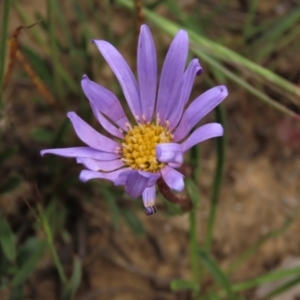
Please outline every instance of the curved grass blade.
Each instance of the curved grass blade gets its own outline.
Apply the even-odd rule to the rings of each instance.
[[[215,280],[215,281],[219,283],[219,285],[223,287],[226,293],[228,298],[226,299],[235,299],[234,293],[233,289],[229,280],[219,267],[217,263],[208,255],[206,251],[200,250],[199,252],[199,256],[201,260],[204,267],[211,273]]]

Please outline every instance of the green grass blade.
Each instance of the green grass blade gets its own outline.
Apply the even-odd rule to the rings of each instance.
[[[284,279],[288,276],[297,275],[299,276],[300,272],[300,267],[296,267],[294,268],[271,272],[272,273],[262,275],[253,279],[245,281],[241,283],[236,284],[232,286],[234,292],[239,292],[243,291],[259,286],[268,282],[272,282],[278,280]],[[224,292],[220,293],[225,296]]]
[[[20,178],[16,176],[13,176],[6,178],[5,181],[0,184],[0,195],[6,193],[7,193],[17,188],[22,182],[21,178]]]
[[[33,21],[26,13],[25,9],[23,9],[23,7],[19,2],[19,0],[13,0],[12,2],[12,6],[14,10],[17,14],[20,19],[23,23],[22,25],[28,25],[33,23]],[[28,32],[32,39],[41,46],[46,47],[46,42],[42,35],[40,33],[37,26],[33,26]]]
[[[205,37],[200,35],[192,30],[186,29],[189,35],[190,41],[200,47],[203,52],[216,58],[223,62],[230,63],[243,69],[245,69],[256,75],[261,77],[269,83],[269,84],[278,86],[280,88],[284,91],[289,93],[295,97],[295,103],[299,103],[300,92],[300,88],[271,71],[257,64],[237,53],[217,43],[212,41]],[[159,15],[144,8],[144,11],[148,19],[155,25],[170,35],[174,36],[180,28],[179,25]],[[124,0],[117,0],[117,3],[121,4],[121,5],[132,9],[133,7],[131,2]]]
[[[109,208],[113,224],[115,229],[118,230],[120,226],[120,217],[121,213],[119,208],[116,202],[116,198],[114,193],[112,192],[107,188],[102,186],[101,189],[101,193],[102,193]]]
[[[208,220],[208,225],[206,233],[205,248],[208,253],[209,253],[211,246],[213,235],[213,231],[215,223],[218,203],[218,199],[221,187],[223,176],[224,167],[225,161],[226,138],[225,133],[223,136],[216,139],[217,157],[217,162],[215,170],[214,178],[210,200],[210,210]],[[225,127],[225,112],[222,106],[218,106],[216,109],[216,121],[221,124]]]
[[[15,262],[16,258],[16,249],[15,238],[10,226],[8,222],[5,217],[1,216],[0,217],[0,244],[5,255],[7,259],[11,261],[11,262]]]
[[[3,96],[3,87],[5,71],[5,61],[7,44],[8,28],[9,17],[11,2],[10,4],[10,0],[4,0],[2,11],[1,33],[0,40],[0,109],[2,109],[4,104],[3,103],[2,94]]]
[[[141,221],[134,210],[131,208],[124,208],[126,207],[122,208],[122,216],[125,220],[128,226],[137,237],[141,237],[145,235],[145,230]]]
[[[292,28],[297,25],[297,24],[300,20],[300,4],[297,8],[293,9],[290,10],[290,13],[279,19],[276,24],[275,24],[258,39],[256,41],[253,45],[254,46],[265,46],[268,42],[280,39],[286,32],[288,30]]]
[[[55,89],[60,100],[62,100],[63,93],[62,86],[61,78],[59,72],[58,67],[60,64],[59,58],[59,54],[57,42],[57,30],[56,18],[57,10],[56,1],[54,0],[47,0],[47,11],[49,27],[49,40],[50,48],[51,60],[53,68],[53,72]]]
[[[74,263],[73,272],[68,285],[65,291],[63,298],[65,300],[70,300],[74,299],[75,294],[79,287],[82,279],[82,264],[80,259],[76,257],[75,256]]]
[[[273,297],[277,296],[283,293],[297,285],[299,285],[300,281],[300,277],[298,275],[297,277],[280,286],[269,293],[264,297],[267,299],[273,299]]]
[[[225,75],[231,80],[242,87],[249,92],[265,103],[279,111],[285,114],[298,120],[300,119],[300,116],[294,112],[283,105],[277,102],[259,90],[254,87],[244,80],[239,76],[230,71],[223,66],[217,61],[216,60],[205,53],[201,52],[198,47],[196,47],[192,43],[191,48],[191,50],[196,54],[200,56],[201,56],[202,60],[206,62],[218,70]]]
[[[258,0],[253,0],[255,1],[250,1],[250,7],[249,14],[248,12],[246,19],[246,23],[243,32],[244,39],[247,39],[252,31],[253,23],[255,17],[255,13],[257,8],[258,2]]]
[[[271,232],[264,236],[256,243],[250,247],[240,256],[230,264],[226,273],[230,274],[236,270],[240,265],[241,263],[245,261],[249,258],[265,243],[271,239],[275,238],[281,235],[289,229],[290,227],[299,216],[300,209],[299,205],[295,212],[292,216],[287,217],[282,227]]]
[[[31,247],[27,258],[22,265],[16,274],[12,281],[12,285],[14,289],[22,285],[25,281],[28,278],[35,268],[40,261],[44,253],[46,248],[46,244],[45,241],[39,241],[36,239],[31,239],[26,241],[28,242],[24,245],[26,246],[30,244],[34,245],[34,247]]]
[[[173,281],[172,279],[171,285],[170,287],[172,291],[177,292],[175,291],[188,290],[193,290],[195,286],[195,283],[193,281],[181,279],[174,279]]]
[[[217,263],[205,252],[207,251],[199,251],[199,256],[201,260],[204,267],[211,273],[215,280],[215,281],[219,283],[219,285],[223,287],[226,292],[228,299],[235,299],[234,296],[234,292],[232,288],[231,284],[229,280],[219,267]]]

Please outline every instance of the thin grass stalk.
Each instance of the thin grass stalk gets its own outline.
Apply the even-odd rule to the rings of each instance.
[[[296,267],[294,268],[277,271],[272,272],[268,274],[265,274],[261,276],[255,278],[241,283],[235,284],[232,287],[234,292],[239,292],[247,290],[251,288],[259,286],[268,282],[272,282],[283,279],[289,276],[298,275],[299,277],[300,271],[300,267]]]
[[[267,82],[275,85],[294,96],[295,98],[294,102],[299,104],[300,92],[300,88],[293,84],[271,71],[245,58],[239,54],[202,36],[197,34],[193,31],[186,29],[190,37],[192,50],[200,56],[204,60],[212,64],[221,71],[229,78],[256,96],[263,101],[275,108],[299,120],[300,119],[298,115],[272,99],[262,92],[254,88],[248,83],[241,79],[241,78],[222,66],[215,58],[245,68],[249,71],[264,78]],[[152,23],[170,35],[174,36],[180,28],[179,25],[166,19],[163,17],[144,8],[145,15]],[[123,0],[117,0],[118,3],[125,7],[132,9],[133,7],[131,2]],[[214,59],[211,55],[215,57]]]
[[[225,155],[226,135],[216,139],[217,159],[213,183],[212,190],[210,198],[210,208],[208,220],[208,226],[206,231],[205,240],[205,249],[208,253],[210,252],[213,236],[213,232],[215,224],[218,204],[218,200],[222,182],[225,160]],[[224,126],[225,122],[225,112],[222,104],[215,109],[216,115],[216,121]]]
[[[107,17],[107,30],[106,28],[107,35],[107,39],[110,43],[115,44],[114,35],[112,29],[112,20],[113,20],[112,16],[112,12],[111,1],[109,0],[105,0],[105,10]]]
[[[50,250],[57,270],[61,281],[65,288],[69,284],[66,276],[54,245],[53,236],[50,226],[50,225],[46,216],[43,211],[42,207],[40,205],[38,208],[41,224],[45,232],[48,244]]]
[[[258,46],[264,46],[271,41],[276,41],[282,38],[286,32],[290,29],[296,27],[300,19],[300,6],[298,6],[298,7],[292,10],[287,14],[283,17],[276,21],[276,25],[274,23],[270,30],[266,30],[264,34],[252,44],[254,47]]]
[[[248,14],[247,15],[246,19],[246,23],[244,27],[243,34],[244,39],[247,39],[250,35],[252,30],[253,22],[255,17],[255,13],[257,8],[258,2],[258,0],[252,0],[254,1],[250,1],[250,9]]]
[[[49,35],[50,53],[52,62],[54,79],[54,85],[58,96],[60,100],[63,95],[62,85],[58,67],[60,64],[59,59],[59,55],[57,41],[57,37],[58,37],[57,33],[56,18],[55,19],[56,13],[56,5],[55,0],[47,0],[47,13],[49,25]]]
[[[225,75],[231,80],[236,83],[255,96],[270,106],[283,113],[289,116],[298,120],[300,120],[300,116],[296,113],[289,109],[283,105],[277,102],[259,90],[255,88],[245,81],[243,80],[237,75],[227,69],[214,59],[207,54],[200,51],[199,48],[192,44],[191,46],[191,50],[196,54],[200,56],[201,56],[202,60],[206,62],[217,69]]]
[[[264,77],[269,83],[278,85],[280,87],[285,91],[290,93],[298,98],[300,97],[300,88],[271,71],[253,62],[232,50],[229,49],[198,34],[191,30],[186,29],[189,35],[191,41],[202,47],[202,54],[205,50],[205,52],[210,54],[222,61],[244,67],[245,68],[257,75]],[[155,25],[160,28],[164,31],[173,36],[177,33],[180,28],[179,25],[145,8],[144,7],[144,12],[147,18]],[[117,4],[118,3],[125,7],[132,9],[134,5],[130,2],[125,0],[117,0]]]
[[[64,82],[66,87],[70,88],[71,91],[75,93],[81,92],[78,84],[69,74],[64,67],[60,64],[59,64],[57,65],[56,65],[59,75]],[[33,40],[39,44],[43,49],[47,55],[50,55],[51,51],[51,49],[49,50],[48,46],[36,28],[32,28],[28,33],[32,36]],[[29,24],[31,20],[30,19],[26,13],[22,8],[22,7],[17,1],[13,1],[13,6],[18,15],[24,24]]]
[[[0,109],[2,110],[4,105],[2,97],[3,93],[3,86],[5,67],[6,48],[7,46],[8,26],[9,19],[10,5],[10,0],[4,0],[3,6],[2,17],[2,22],[1,26],[2,30],[0,38]]]
[[[192,274],[193,282],[194,282],[193,289],[193,299],[198,299],[200,290],[200,266],[198,256],[198,252],[197,231],[197,223],[196,210],[194,207],[191,212],[189,214],[189,237],[190,257],[190,261]]]
[[[240,265],[240,264],[248,259],[254,254],[256,253],[261,246],[271,239],[273,239],[279,236],[280,236],[288,230],[294,222],[299,216],[300,209],[300,205],[293,216],[289,216],[286,220],[282,227],[273,231],[268,234],[264,236],[257,242],[249,248],[234,261],[230,264],[227,270],[226,274],[229,275],[233,273]]]
[[[17,14],[20,19],[23,23],[24,26],[29,24],[32,23],[32,18],[28,16],[22,6],[19,2],[19,0],[13,0],[12,3],[12,7],[13,9]],[[31,35],[32,40],[37,43],[41,46],[45,48],[46,48],[47,44],[45,40],[38,30],[38,27],[34,27],[29,30],[28,33],[30,37]]]
[[[197,234],[197,211],[199,207],[200,201],[200,195],[196,195],[193,191],[189,191],[190,196],[193,204],[193,208],[189,214],[189,239],[190,257],[190,261],[192,276],[194,284],[193,283],[193,288],[192,295],[194,300],[199,299],[201,284],[202,273],[200,268],[200,264],[198,254],[199,249],[198,245]],[[199,176],[201,172],[200,161],[200,148],[196,146],[192,148],[191,153],[191,166],[193,171],[192,174],[192,180],[197,188],[197,183]]]
[[[298,277],[292,279],[276,288],[270,292],[265,296],[265,299],[274,299],[274,297],[279,295],[289,290],[300,283],[300,276],[296,276]],[[296,298],[297,300],[297,297]]]

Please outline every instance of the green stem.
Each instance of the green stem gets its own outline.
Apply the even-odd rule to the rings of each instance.
[[[197,182],[201,172],[200,161],[200,146],[194,146],[191,151],[191,157],[190,162],[193,171],[192,178],[187,184],[187,191],[191,200],[193,204],[193,208],[189,215],[189,236],[190,258],[190,262],[193,281],[194,282],[192,295],[193,299],[199,299],[200,292],[201,288],[201,283],[202,273],[201,271],[198,252],[199,250],[197,238],[197,211],[200,205],[200,201],[199,196],[197,192]]]
[[[3,7],[2,22],[1,26],[2,30],[0,38],[0,109],[2,109],[4,105],[2,97],[3,93],[3,86],[5,67],[5,59],[7,43],[8,26],[9,18],[10,4],[10,0],[4,0],[4,1]]]
[[[63,95],[62,90],[61,80],[59,72],[58,67],[60,64],[59,59],[59,55],[57,43],[57,35],[56,20],[55,15],[56,17],[56,5],[55,0],[47,0],[47,10],[49,26],[49,41],[51,53],[51,58],[53,67],[54,83],[55,88],[57,92],[57,94],[60,99],[60,101]]]
[[[194,283],[193,287],[193,299],[198,299],[200,290],[200,286],[201,276],[199,261],[198,256],[198,251],[197,232],[196,211],[196,209],[194,209],[190,212],[189,217],[189,235],[190,257],[190,261],[193,280]]]
[[[40,205],[39,207],[39,210],[40,214],[41,222],[46,235],[47,240],[55,265],[62,283],[63,283],[64,286],[67,287],[68,283],[67,277],[66,276],[54,245],[53,239],[53,235],[48,221],[46,215],[44,214],[42,209]]]
[[[210,199],[210,208],[208,221],[208,225],[206,233],[205,246],[207,253],[209,253],[211,247],[213,235],[213,231],[215,223],[218,203],[218,199],[222,182],[225,158],[225,135],[216,140],[217,148],[217,163],[214,178],[212,191]],[[216,118],[217,122],[224,125],[225,121],[225,111],[221,105],[216,108]]]

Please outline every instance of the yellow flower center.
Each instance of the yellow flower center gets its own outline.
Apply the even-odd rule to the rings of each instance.
[[[165,166],[165,163],[157,161],[156,156],[156,145],[163,143],[167,143],[172,141],[173,136],[167,128],[163,126],[155,124],[138,124],[130,129],[126,134],[122,144],[122,159],[126,164],[129,168],[151,172],[157,172]]]

